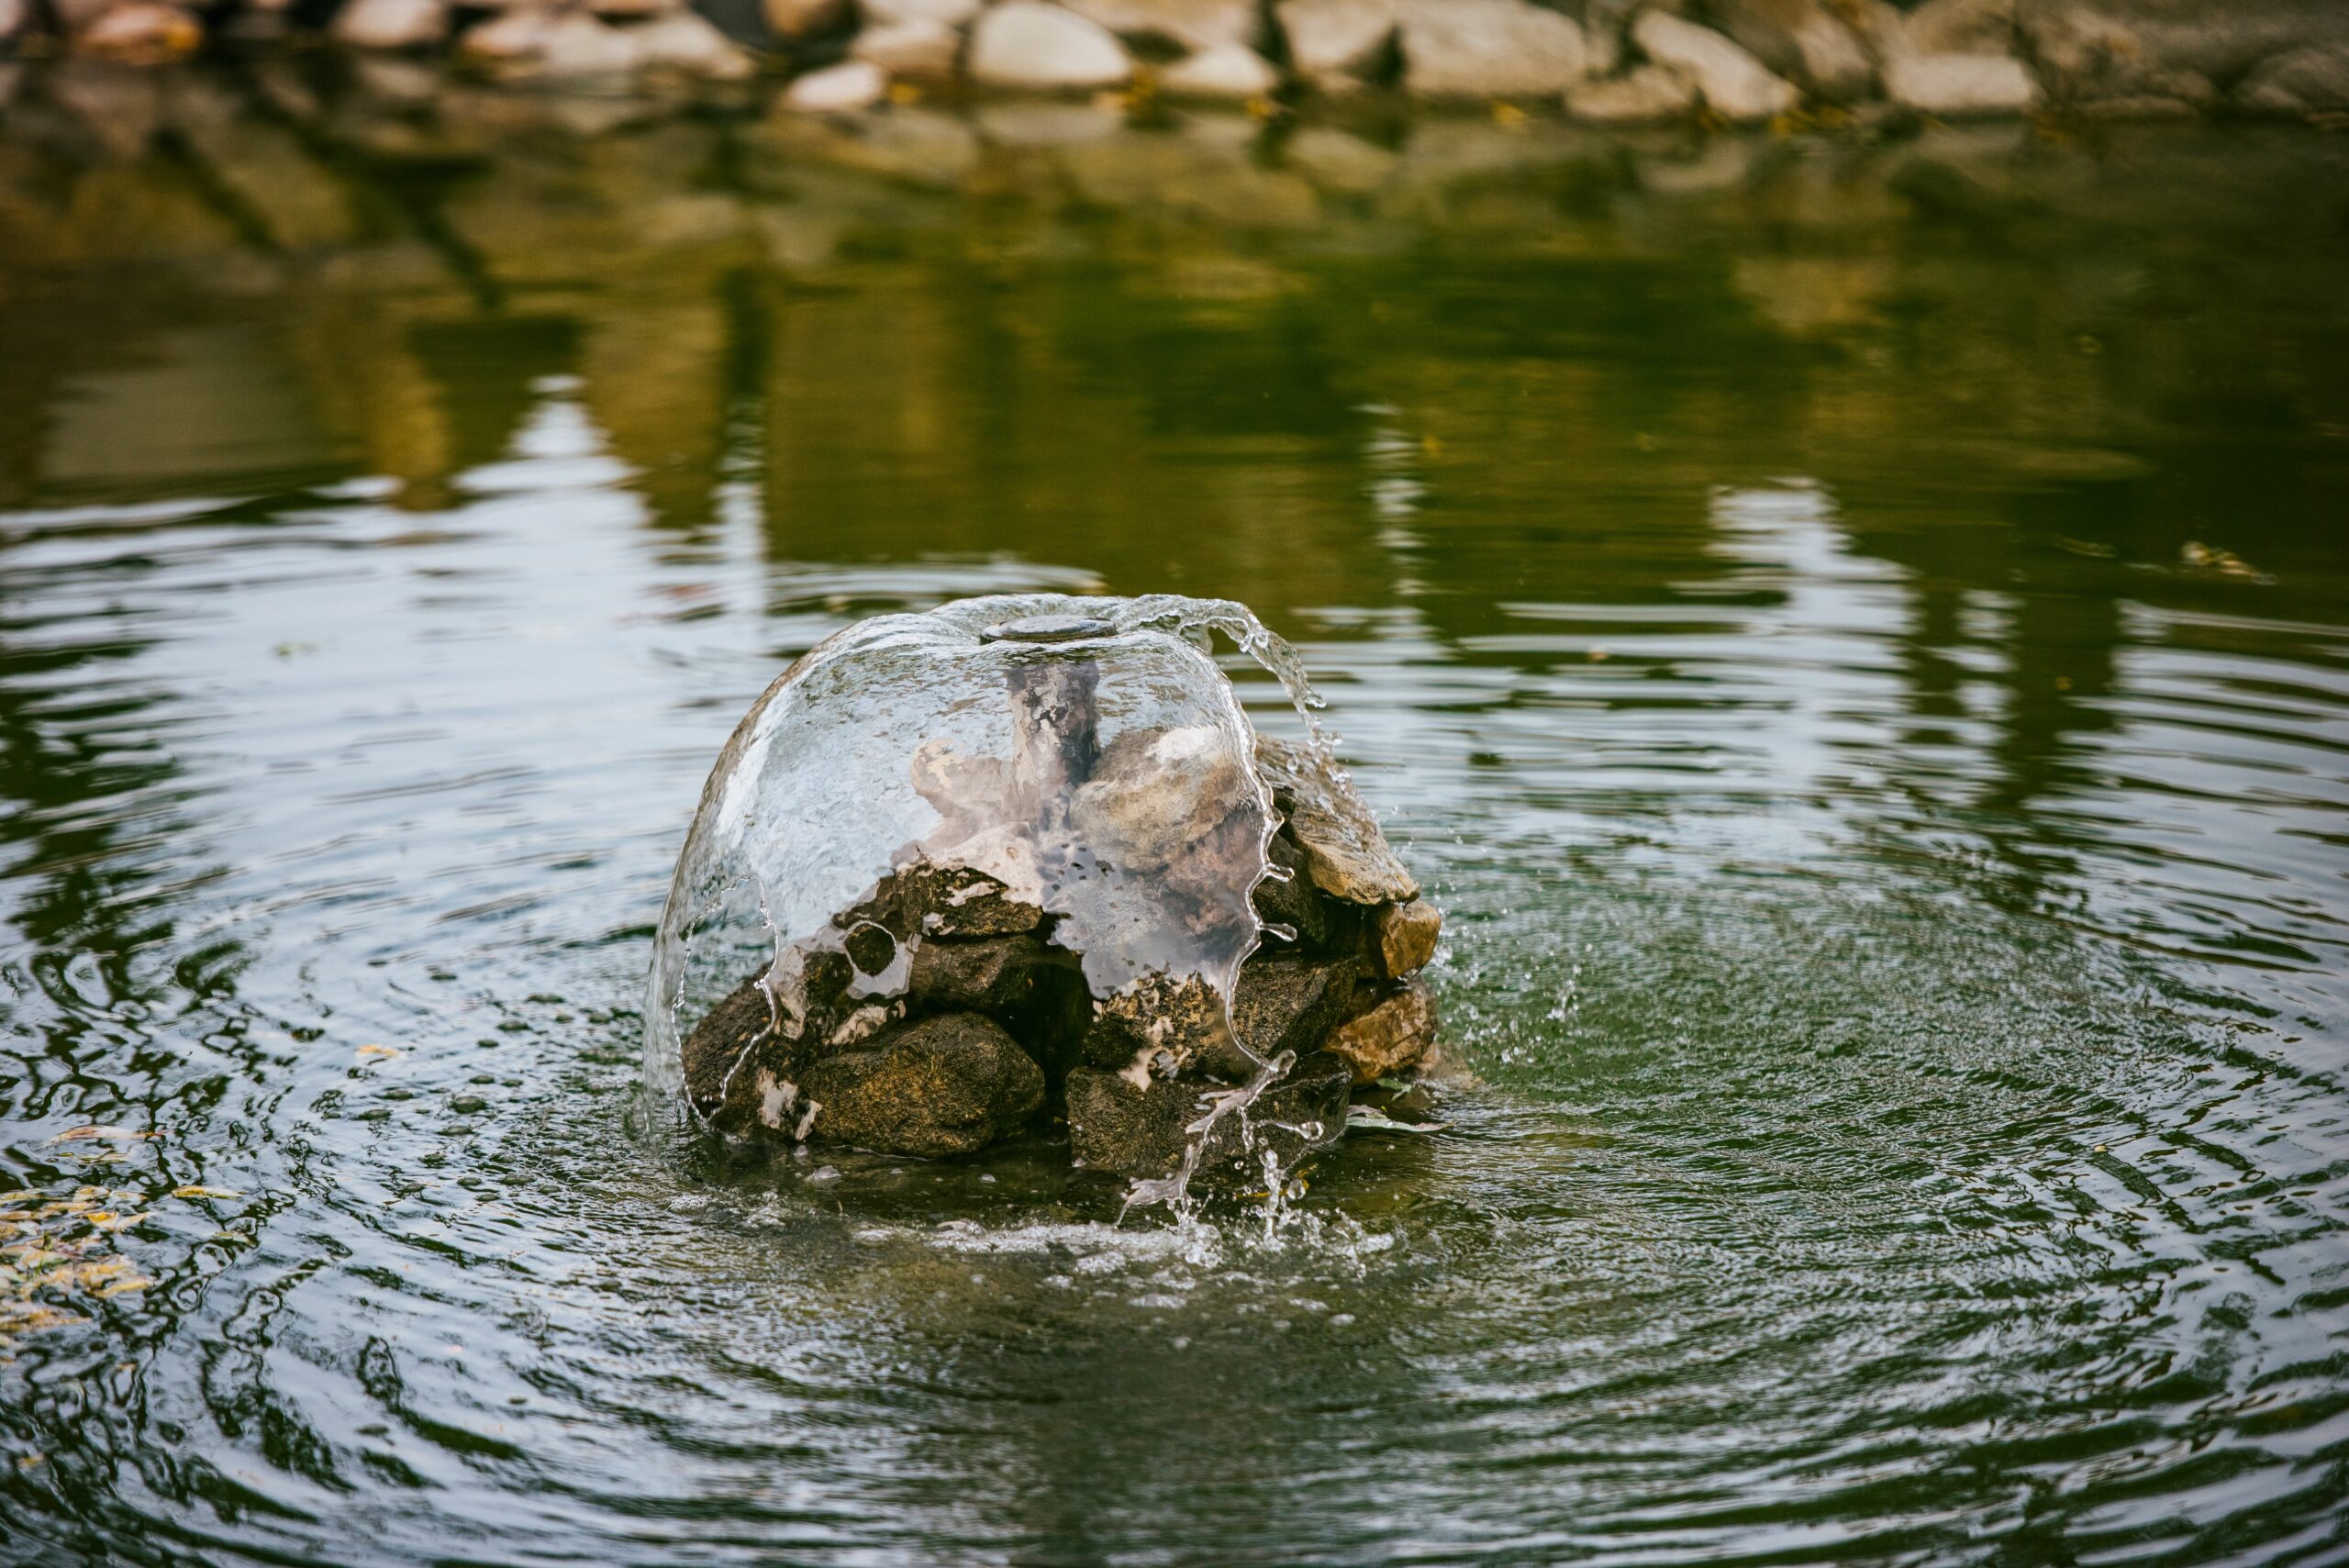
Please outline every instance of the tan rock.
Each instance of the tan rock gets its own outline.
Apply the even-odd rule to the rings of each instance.
[[[447,9],[440,0],[351,0],[336,17],[331,30],[338,40],[362,49],[398,50],[426,47],[440,42],[446,35],[449,24]]]
[[[927,21],[959,28],[976,17],[983,7],[982,0],[859,0],[858,11],[868,27],[892,26],[915,21]]]
[[[876,1036],[868,1047],[824,1057],[805,1070],[797,1084],[797,1101],[810,1110],[811,1137],[880,1151],[938,1157],[973,1152],[1011,1130],[1041,1106],[1046,1085],[1042,1072],[997,1024],[974,1014],[946,1014]]]
[[[985,12],[974,26],[967,71],[974,80],[990,85],[1040,89],[1070,89],[1114,86],[1130,80],[1133,67],[1122,46],[1108,29],[1067,9],[1038,0],[1007,0]]]
[[[1382,973],[1390,978],[1399,978],[1425,967],[1434,956],[1442,924],[1441,912],[1430,904],[1416,900],[1408,903],[1381,906],[1374,915],[1374,953]]]
[[[1759,121],[1790,110],[1800,101],[1798,91],[1724,35],[1660,11],[1644,12],[1633,27],[1633,39],[1653,62],[1676,70],[1690,79],[1708,108],[1731,121]]]
[[[784,97],[784,106],[796,112],[827,114],[852,113],[874,106],[886,95],[887,77],[871,61],[857,60],[803,75],[792,82]]]
[[[1362,75],[1376,67],[1391,50],[1398,24],[1397,0],[1279,0],[1275,13],[1287,40],[1292,64],[1305,77],[1321,83]]]
[[[2254,113],[2293,117],[2349,110],[2349,47],[2313,46],[2288,52],[2262,64],[2235,89],[2235,103]]]
[[[637,42],[648,64],[681,72],[709,80],[740,80],[754,74],[757,67],[748,52],[696,12],[678,8],[637,30]]]
[[[762,0],[763,13],[771,28],[785,39],[796,39],[834,31],[851,20],[850,0]]]
[[[1252,47],[1258,39],[1261,21],[1253,0],[1066,0],[1067,8],[1129,39],[1161,39],[1195,52],[1231,46]]]
[[[1358,1085],[1415,1069],[1426,1060],[1435,1042],[1438,1017],[1432,994],[1423,982],[1414,978],[1357,1018],[1339,1028],[1323,1048],[1350,1063]]]
[[[1371,810],[1342,770],[1303,745],[1259,737],[1256,759],[1305,860],[1306,872],[1315,884],[1337,898],[1358,904],[1404,903],[1418,897],[1420,887],[1392,850]]]
[[[1499,98],[1557,95],[1588,73],[1589,53],[1581,28],[1563,15],[1517,0],[1404,0],[1399,24],[1406,83],[1413,92],[1432,96]]]
[[[175,6],[134,0],[106,11],[75,39],[75,47],[83,53],[132,64],[157,64],[184,58],[200,47],[204,31],[195,17]]]
[[[1564,106],[1575,118],[1605,124],[1653,123],[1679,117],[1692,112],[1698,97],[1694,85],[1687,78],[1668,68],[1651,64],[1639,67],[1619,78],[1584,83],[1567,91]]]
[[[537,74],[555,79],[589,79],[627,74],[644,63],[644,52],[634,35],[599,21],[582,11],[560,16],[549,28],[538,55]]]
[[[1971,54],[1909,54],[1887,61],[1883,78],[1887,97],[1921,112],[1945,117],[2020,114],[2028,111],[2038,99],[2038,83],[2021,61],[2004,56]]]
[[[1909,49],[1919,54],[2011,55],[2018,38],[2016,0],[1925,0],[1906,17],[1901,33]]]
[[[912,79],[942,79],[953,76],[963,43],[961,29],[939,21],[918,18],[868,28],[860,32],[850,49],[853,59],[870,63],[892,77]]]
[[[554,27],[554,13],[542,5],[514,7],[467,30],[458,41],[461,52],[492,62],[534,60],[541,53]]]
[[[1166,68],[1158,77],[1161,89],[1173,96],[1243,100],[1264,96],[1278,89],[1279,74],[1268,61],[1245,44],[1230,43],[1205,49]]]

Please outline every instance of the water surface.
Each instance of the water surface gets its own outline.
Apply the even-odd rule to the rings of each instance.
[[[1085,106],[907,113],[859,134],[734,112],[673,117],[456,94],[401,100],[298,81],[54,73],[14,83],[0,142],[0,1182],[29,1225],[10,1268],[83,1269],[80,1288],[0,1290],[0,1544],[28,1562],[614,1563],[2318,1562],[2349,1559],[2349,141],[2300,131],[1934,129],[1913,140],[1618,139],[1469,120],[1275,126],[1208,117],[1128,128]],[[1288,1218],[1130,1223],[1047,1148],[960,1166],[831,1156],[744,1166],[637,1127],[638,1004],[661,895],[703,775],[733,720],[785,660],[860,615],[1028,588],[1237,596],[1306,651],[1358,775],[1451,921],[1436,975],[1464,1087],[1442,1138],[1352,1140]]]

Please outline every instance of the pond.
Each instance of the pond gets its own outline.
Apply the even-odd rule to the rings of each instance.
[[[1085,105],[907,112],[864,138],[757,117],[326,93],[295,81],[54,74],[21,81],[0,125],[0,1556],[35,1563],[2316,1562],[2349,1539],[2349,140],[2313,130],[1928,128],[1918,138],[1612,138],[1482,117],[1263,126],[1236,115],[1128,126]],[[727,730],[785,661],[861,616],[1017,590],[1236,597],[1303,651],[1357,779],[1449,921],[1433,977],[1463,1086],[1438,1137],[1353,1136],[1288,1209],[1129,1218],[1049,1146],[954,1164],[831,1155],[742,1162],[648,1124],[636,1092],[651,934],[695,797]],[[1253,709],[1282,698],[1233,662]]]

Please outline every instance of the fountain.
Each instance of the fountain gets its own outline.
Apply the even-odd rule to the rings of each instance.
[[[656,942],[647,1017],[647,1083],[703,1128],[734,1140],[835,1143],[917,1156],[959,1156],[1063,1117],[1076,1162],[1131,1179],[1131,1201],[1182,1201],[1193,1182],[1282,1185],[1298,1163],[1342,1136],[1355,1090],[1423,1067],[1434,1045],[1436,1011],[1419,971],[1432,955],[1441,923],[1310,720],[1313,698],[1292,651],[1241,605],[1162,595],[1130,599],[1035,595],[981,598],[859,622],[809,651],[763,693],[720,752],[681,854]],[[1305,723],[1302,743],[1258,736],[1209,648],[1220,631],[1280,680]]]

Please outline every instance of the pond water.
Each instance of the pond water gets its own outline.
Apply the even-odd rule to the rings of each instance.
[[[1259,127],[1240,116],[1124,126],[1086,107],[901,114],[862,134],[730,112],[692,116],[61,72],[12,82],[0,144],[0,1189],[12,1193],[0,1322],[0,1553],[13,1562],[418,1563],[2323,1562],[2349,1546],[2349,140],[2314,131],[1930,129],[1915,139],[1581,138],[1536,118]],[[1050,1146],[948,1166],[829,1155],[747,1166],[641,1125],[638,1011],[660,899],[703,777],[731,724],[785,660],[857,617],[985,591],[1178,592],[1243,599],[1306,654],[1348,759],[1450,921],[1435,976],[1464,1087],[1442,1136],[1353,1138],[1288,1214],[1128,1220]]]

